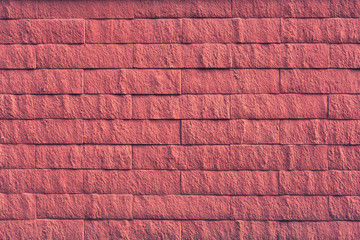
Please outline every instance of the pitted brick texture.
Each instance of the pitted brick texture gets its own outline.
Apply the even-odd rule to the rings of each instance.
[[[62,0],[2,0],[0,7],[0,239],[254,239],[360,239],[360,0]]]

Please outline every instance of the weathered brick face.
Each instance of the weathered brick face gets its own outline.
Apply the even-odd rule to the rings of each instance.
[[[87,0],[0,0],[0,239],[273,239],[360,239],[360,0]]]

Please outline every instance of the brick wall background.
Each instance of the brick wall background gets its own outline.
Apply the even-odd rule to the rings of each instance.
[[[135,0],[27,1],[7,0],[0,3],[0,239],[360,239],[360,47],[360,0],[199,0],[139,1]]]

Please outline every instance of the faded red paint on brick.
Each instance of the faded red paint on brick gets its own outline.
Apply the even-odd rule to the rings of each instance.
[[[360,239],[360,0],[96,0],[28,0],[2,0],[0,7],[0,239]]]

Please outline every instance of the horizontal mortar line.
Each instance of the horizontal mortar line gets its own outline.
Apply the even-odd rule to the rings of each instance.
[[[330,172],[360,172],[360,169],[319,169],[317,170],[309,169],[270,169],[215,169],[159,169],[134,168],[125,169],[119,169],[89,168],[38,168],[40,167],[34,168],[10,168],[2,167],[0,170],[25,170],[23,171],[30,170],[53,170],[84,171],[92,171],[115,172],[140,172],[138,171],[145,172],[202,172],[276,172],[316,172],[323,172],[321,173]]]
[[[0,42],[0,46],[17,46],[22,45],[38,47],[37,46],[51,45],[55,46],[60,45],[65,46],[72,45],[70,46],[99,45],[117,45],[121,46],[130,45],[167,45],[190,46],[200,46],[223,45],[231,47],[231,46],[244,45],[265,45],[263,46],[272,45],[329,45],[327,46],[336,45],[352,45],[356,46],[359,45],[360,41],[348,42],[309,42],[311,41],[305,42],[299,41],[289,42],[285,42],[281,41],[277,41],[271,42],[272,41],[264,42],[238,42],[234,41],[218,42],[183,42],[179,41],[173,42],[172,41],[166,42],[78,42],[70,43],[72,42],[56,43],[29,43],[25,42],[5,43]]]
[[[344,96],[348,95],[353,96],[360,96],[360,90],[358,93],[354,92],[350,93],[335,93],[337,92],[329,93],[324,93],[318,92],[320,93],[304,92],[305,93],[299,92],[273,92],[265,93],[267,92],[261,93],[252,93],[246,92],[248,93],[234,92],[230,93],[220,92],[219,93],[211,92],[208,93],[204,92],[198,93],[194,92],[172,93],[113,93],[103,92],[95,93],[91,92],[79,93],[65,93],[67,92],[61,93],[26,93],[0,92],[0,96],[60,96],[132,96],[136,97],[143,96],[153,96],[164,97],[168,96],[169,97],[173,96],[178,97],[183,95],[186,96],[231,96],[248,95],[261,96],[274,95],[278,96],[287,95],[315,96]]]
[[[120,71],[121,70],[136,70],[143,71],[152,70],[175,71],[197,70],[206,71],[223,71],[246,70],[281,70],[285,71],[294,70],[322,71],[327,70],[340,70],[344,71],[345,70],[349,71],[360,70],[360,67],[356,68],[335,68],[331,67],[323,68],[325,67],[319,68],[288,68],[276,67],[268,68],[264,67],[260,68],[250,67],[240,67],[242,68],[234,67],[225,67],[221,68],[217,67],[209,68],[200,67],[194,68],[178,68],[180,67],[167,68],[161,67],[163,68],[156,67],[142,68],[138,68],[132,67],[134,68],[119,67],[113,68],[109,67],[99,68],[89,68],[83,67],[81,68],[0,68],[0,70],[5,71],[30,71],[28,70],[34,71],[39,70],[37,71],[44,70],[54,71],[58,70],[62,71],[71,70],[82,70],[86,72],[100,70],[112,70],[112,71],[116,70]]]
[[[205,70],[203,71],[208,70],[208,71],[213,70],[314,70],[350,70],[348,71],[360,70],[360,66],[358,67],[352,67],[334,68],[328,67],[330,68],[275,68],[277,67],[271,68],[251,68],[247,67],[241,68],[233,68],[229,67],[225,68],[175,68],[156,68],[152,67],[144,68],[135,68],[137,67],[131,68],[86,68],[82,67],[76,68],[0,68],[0,70],[12,71],[17,70],[21,70],[19,71],[26,70],[83,70],[87,71],[92,70]]]
[[[213,219],[205,218],[191,218],[183,219],[185,218],[180,219],[174,218],[59,218],[37,218],[39,217],[33,218],[6,218],[0,219],[0,223],[2,221],[42,221],[46,220],[51,221],[83,221],[87,222],[108,220],[113,221],[156,221],[179,222],[192,222],[196,221],[209,222],[257,222],[295,223],[329,223],[336,222],[359,223],[360,219],[354,220],[338,220],[334,219],[330,220],[284,220],[262,219],[263,220],[255,219],[245,219],[235,218],[231,216],[227,218],[211,218]]]
[[[360,143],[354,144],[331,144],[321,143],[317,144],[305,143],[294,144],[288,143],[252,143],[254,144],[248,143],[221,143],[199,144],[191,144],[169,143],[164,143],[160,144],[152,143],[90,143],[80,142],[76,143],[72,142],[66,143],[38,143],[18,142],[11,142],[7,143],[0,143],[0,145],[29,145],[42,146],[46,145],[51,146],[62,145],[60,146],[79,145],[96,145],[100,146],[102,145],[125,146],[130,146],[128,145],[137,146],[170,146],[168,145],[177,146],[218,146],[227,145],[250,146],[287,146],[291,145],[296,146],[305,146],[303,145],[310,146],[340,146],[359,147]]]
[[[40,195],[44,196],[51,195],[71,195],[76,196],[85,195],[89,196],[96,195],[107,195],[128,196],[137,197],[141,196],[145,196],[150,197],[148,196],[161,197],[168,197],[170,196],[175,197],[179,196],[184,197],[194,196],[205,197],[221,197],[225,198],[232,197],[232,198],[237,197],[258,197],[262,198],[267,197],[279,198],[284,197],[291,197],[289,198],[298,197],[312,198],[319,197],[335,197],[333,198],[342,197],[355,197],[360,198],[360,195],[341,195],[319,194],[308,195],[300,194],[275,194],[271,195],[271,194],[266,195],[250,194],[205,194],[156,194],[136,194],[127,192],[119,193],[113,192],[115,193],[90,192],[87,192],[83,192],[73,193],[60,193],[52,192],[54,193],[31,192],[0,192],[0,195],[35,195],[39,196]]]
[[[215,16],[200,17],[198,16],[190,16],[172,17],[166,16],[156,17],[152,16],[144,17],[127,17],[97,18],[96,17],[80,18],[76,17],[72,18],[64,18],[60,17],[54,18],[39,17],[35,18],[0,18],[0,20],[86,20],[125,20],[151,20],[172,19],[176,20],[187,19],[225,19],[223,20],[230,19],[235,19],[233,20],[240,19],[313,19],[311,20],[318,19],[342,19],[340,20],[347,19],[353,19],[355,20],[360,18],[360,16],[356,17],[333,16],[321,16],[323,17],[315,16],[306,17],[296,16],[277,16],[273,17],[245,16],[236,15],[232,14],[233,15]]]
[[[298,19],[305,19],[303,20],[309,19],[313,20],[317,19],[321,20],[334,19],[338,19],[342,20],[351,19],[355,20],[360,19],[360,17],[349,17],[335,16],[315,17],[317,16],[311,17],[289,16],[262,17],[253,16],[249,17],[228,15],[230,16],[224,16],[202,17],[192,16],[170,17],[165,16],[163,17],[151,17],[153,16],[145,17],[135,17],[101,18],[80,18],[76,17],[72,18],[64,18],[60,17],[54,18],[44,18],[40,17],[36,18],[0,18],[0,19],[5,21],[10,20],[86,20],[97,20],[101,21],[106,20],[159,20],[163,19],[167,20],[167,19],[171,20],[172,19],[176,20],[189,19],[202,19],[206,20],[217,19],[221,19],[225,20],[230,19],[234,20],[241,19]]]
[[[246,219],[236,219],[232,217],[226,218],[211,218],[213,219],[205,218],[191,218],[183,219],[185,218],[180,219],[176,218],[8,218],[0,219],[0,221],[35,221],[33,222],[40,221],[78,221],[91,222],[108,220],[113,221],[126,221],[130,222],[135,221],[152,221],[181,222],[262,222],[285,223],[334,223],[338,222],[349,223],[359,223],[360,219],[356,220],[335,220],[337,219],[329,220],[280,220],[264,219],[260,220],[256,219],[252,220]]]
[[[227,222],[229,221],[234,222],[238,221],[245,222],[271,222],[286,223],[290,222],[295,223],[303,223],[310,222],[314,223],[331,222],[344,222],[355,223],[360,222],[360,219],[356,220],[335,220],[337,219],[329,220],[269,220],[253,220],[245,219],[247,220],[236,218],[231,217],[225,219],[221,218],[217,219],[190,219],[192,218],[186,219],[164,218],[130,218],[126,219],[122,218],[111,219],[105,218],[29,218],[17,219],[13,218],[7,219],[0,219],[0,221],[35,221],[39,220],[41,221],[45,220],[54,221],[62,221],[60,220],[69,221],[101,221],[105,220],[120,221],[139,221],[137,220],[146,221],[157,221],[190,222],[194,221],[213,222]]]
[[[86,45],[279,45],[290,44],[294,45],[298,44],[305,45],[344,45],[342,44],[351,45],[359,45],[360,41],[344,42],[301,42],[303,41],[285,42],[278,41],[270,42],[237,42],[232,42],[62,42],[56,42],[52,43],[50,42],[40,43],[20,42],[8,43],[4,42],[0,42],[0,46],[24,45],[27,46],[50,45],[65,45],[74,46],[79,45],[77,46]]]
[[[198,93],[194,92],[172,93],[105,93],[107,92],[101,93],[94,93],[90,92],[90,93],[86,92],[82,93],[65,93],[67,92],[61,93],[12,93],[0,92],[0,96],[48,96],[46,95],[53,96],[136,96],[134,97],[143,96],[182,96],[180,95],[189,96],[228,96],[251,95],[259,96],[276,95],[292,95],[311,96],[318,95],[322,96],[333,95],[337,96],[338,95],[342,96],[343,95],[351,95],[360,96],[360,90],[359,93],[335,93],[337,92],[329,93],[313,93],[309,92],[305,93],[293,92],[268,92],[270,93],[262,92],[256,92],[252,93],[248,92],[243,93],[239,92],[227,93],[215,93],[211,92],[207,93],[201,92]]]
[[[123,120],[126,122],[134,121],[133,122],[151,121],[154,122],[167,121],[176,122],[181,120],[188,121],[214,121],[221,122],[219,121],[228,122],[239,120],[258,121],[297,121],[318,120],[330,122],[338,121],[336,122],[354,121],[358,122],[360,119],[358,118],[345,118],[347,119],[341,118],[342,119],[336,118],[329,118],[325,117],[319,118],[320,117],[314,118],[59,118],[2,118],[0,117],[0,120],[17,121],[25,121],[48,120],[72,120],[95,121],[108,121],[108,122],[116,120]]]
[[[176,121],[180,120],[191,121],[224,121],[243,120],[256,121],[269,120],[267,121],[275,120],[273,121],[280,120],[305,120],[303,121],[310,120],[327,120],[332,121],[330,120],[343,121],[353,121],[360,120],[360,118],[343,119],[329,118],[324,117],[322,118],[230,118],[209,118],[205,119],[201,118],[202,119],[196,118],[1,118],[0,116],[0,120],[13,121],[18,121],[22,120],[23,121],[46,120],[73,120],[96,121],[112,121],[116,120],[133,121]]]

